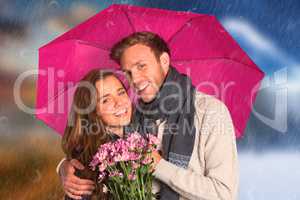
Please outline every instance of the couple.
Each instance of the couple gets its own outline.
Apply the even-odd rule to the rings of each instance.
[[[95,175],[88,170],[88,164],[100,145],[116,138],[121,137],[129,131],[135,130],[141,133],[156,133],[161,143],[161,151],[152,153],[155,182],[152,189],[159,194],[159,199],[163,200],[206,199],[223,199],[228,200],[237,199],[238,181],[238,166],[237,153],[234,130],[230,115],[225,105],[213,97],[197,92],[188,77],[178,73],[170,64],[170,51],[165,41],[156,34],[149,32],[136,32],[118,42],[111,50],[111,58],[119,64],[137,93],[139,98],[136,108],[132,108],[132,104],[122,83],[114,73],[104,71],[94,70],[84,77],[83,81],[91,83],[96,89],[98,95],[95,95],[96,105],[93,111],[85,115],[81,115],[74,112],[74,125],[66,128],[63,140],[63,148],[68,158],[60,162],[57,168],[66,194],[73,199],[80,199],[85,195],[89,195],[93,192],[97,194],[100,200],[104,195],[101,185],[95,183]],[[90,94],[86,89],[79,87],[75,93],[73,104],[80,108],[86,108],[93,100]],[[83,118],[89,122],[98,124],[101,129],[98,134],[86,134],[82,132]]]

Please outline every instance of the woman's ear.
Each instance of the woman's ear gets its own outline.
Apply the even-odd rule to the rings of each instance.
[[[164,74],[165,75],[167,74],[170,66],[170,57],[168,53],[167,52],[163,52],[160,57],[160,63],[162,67]]]

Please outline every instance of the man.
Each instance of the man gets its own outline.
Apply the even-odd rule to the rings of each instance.
[[[140,126],[138,130],[142,133],[148,132],[156,133],[161,142],[161,153],[153,152],[153,161],[154,175],[160,184],[160,199],[165,200],[204,199],[236,199],[238,186],[238,168],[237,153],[233,126],[230,115],[225,105],[215,98],[198,92],[192,84],[188,77],[178,73],[170,64],[170,52],[165,41],[155,34],[148,32],[137,32],[125,38],[115,45],[111,51],[111,58],[118,62],[135,89],[139,97],[134,123]],[[77,178],[74,174],[75,168],[82,169],[80,163],[75,160],[61,162],[63,163],[58,168],[66,192],[71,198],[80,199],[80,195],[88,194],[94,189],[91,181]]]

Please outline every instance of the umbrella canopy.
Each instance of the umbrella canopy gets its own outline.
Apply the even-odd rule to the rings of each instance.
[[[168,44],[171,51],[171,64],[181,72],[190,76],[194,85],[198,90],[216,97],[225,103],[231,113],[237,138],[242,135],[249,117],[259,84],[264,74],[239,46],[218,21],[214,16],[186,12],[182,12],[126,5],[112,5],[39,49],[39,63],[38,90],[36,105],[37,110],[36,116],[62,135],[66,125],[69,108],[71,104],[74,90],[74,83],[78,82],[89,70],[96,68],[108,68],[117,69],[118,65],[109,58],[110,50],[116,42],[134,32],[141,31],[151,31],[161,36]]]

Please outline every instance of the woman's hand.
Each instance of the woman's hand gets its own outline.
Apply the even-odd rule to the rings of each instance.
[[[74,175],[76,169],[81,170],[85,169],[84,168],[84,167],[78,160],[74,159],[70,160],[70,161],[66,160],[63,162],[59,170],[59,174],[62,182],[65,193],[71,198],[76,199],[81,199],[82,194],[83,195],[91,195],[93,191],[95,188],[94,182],[90,180],[86,179],[82,179]]]

